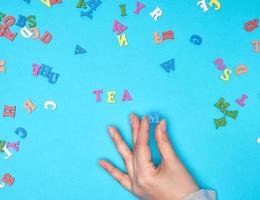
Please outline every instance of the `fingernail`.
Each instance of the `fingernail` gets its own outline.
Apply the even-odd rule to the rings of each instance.
[[[104,167],[104,162],[101,160],[99,160],[98,163],[101,167]]]
[[[142,119],[143,124],[144,123],[148,123],[148,119],[147,116],[144,116]]]
[[[113,127],[108,127],[108,131],[112,139],[114,136],[114,132]]]
[[[166,132],[166,121],[165,120],[161,120],[160,125],[160,127],[162,132]]]

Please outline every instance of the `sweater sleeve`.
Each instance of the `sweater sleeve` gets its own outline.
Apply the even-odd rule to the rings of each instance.
[[[202,190],[199,190],[184,197],[182,200],[216,200],[216,195],[215,191],[211,190],[206,190],[200,189]]]

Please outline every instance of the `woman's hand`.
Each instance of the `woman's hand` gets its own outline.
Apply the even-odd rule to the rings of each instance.
[[[136,115],[131,114],[131,124],[132,132],[133,152],[123,140],[116,128],[112,127],[107,128],[117,149],[124,161],[127,172],[127,174],[124,173],[105,160],[100,160],[98,164],[102,167],[125,188],[140,198],[147,200],[180,200],[187,195],[198,190],[198,186],[194,181],[191,176],[180,161],[174,151],[168,137],[166,130],[166,123],[163,119],[156,127],[155,132],[155,139],[162,158],[160,165],[156,168],[152,161],[151,152],[148,144],[149,136],[149,123],[147,117],[145,117],[140,121]]]

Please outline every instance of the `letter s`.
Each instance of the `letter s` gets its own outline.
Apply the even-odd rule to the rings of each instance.
[[[225,81],[228,81],[230,78],[231,73],[232,75],[232,70],[228,69],[225,69],[223,73],[225,74],[223,76],[222,74],[220,78]]]

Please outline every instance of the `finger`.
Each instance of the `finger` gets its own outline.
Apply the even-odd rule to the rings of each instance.
[[[141,121],[141,124],[140,124],[137,136],[136,143],[141,144],[148,145],[149,137],[149,124],[147,116],[144,116]]]
[[[139,118],[133,113],[131,113],[130,118],[131,122],[132,136],[132,141],[134,147],[135,144],[137,139],[138,129],[139,131],[140,122]]]
[[[108,162],[104,160],[101,160],[98,162],[100,166],[104,169],[116,180],[125,188],[130,191],[131,191],[131,184],[129,176],[125,174]]]
[[[172,159],[177,159],[177,157],[173,148],[170,142],[168,135],[166,131],[166,122],[165,120],[161,120],[159,124],[158,123],[155,129],[155,139],[160,153],[163,160],[167,162],[167,161],[171,162],[174,160]]]
[[[117,130],[117,129],[113,127],[109,127],[108,130],[111,137],[117,149],[124,161],[127,171],[131,178],[133,175],[133,158],[131,150],[129,148],[122,138],[120,134]]]
[[[151,153],[148,143],[149,139],[149,123],[147,118],[145,115],[141,121],[141,125],[140,125],[138,134],[137,135],[137,139],[136,143],[134,147],[134,154],[135,170],[140,170],[141,173],[146,171],[147,167],[148,166],[152,164]]]

